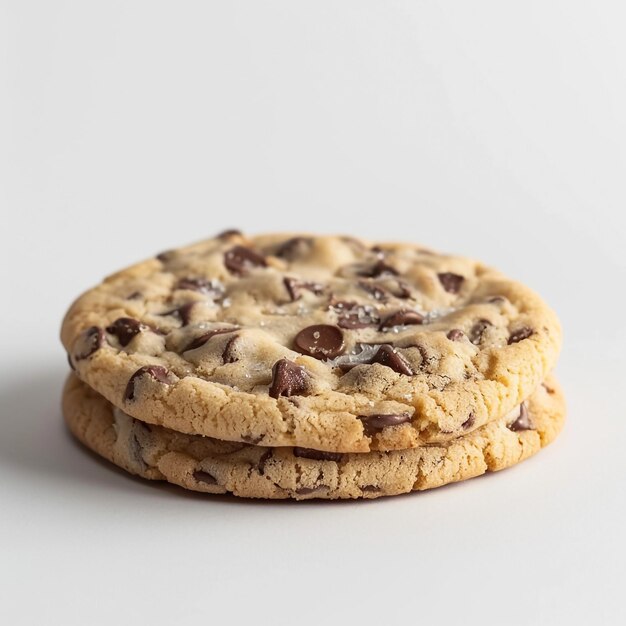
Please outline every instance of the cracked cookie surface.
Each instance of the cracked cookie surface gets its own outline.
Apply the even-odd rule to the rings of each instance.
[[[535,389],[556,363],[561,340],[560,324],[552,311],[534,291],[471,259],[439,254],[412,244],[375,244],[348,237],[300,235],[271,235],[248,237],[232,231],[188,247],[170,251],[113,275],[75,301],[63,321],[62,338],[72,366],[80,378],[132,417],[187,433],[271,446],[299,446],[334,452],[358,452],[400,450],[456,438],[508,413]]]
[[[552,441],[560,430],[564,420],[565,408],[562,392],[553,377],[548,377],[525,402],[503,418],[491,422],[454,440],[401,451],[358,453],[331,453],[302,448],[272,448],[184,434],[159,426],[148,425],[127,415],[74,376],[70,374],[63,395],[63,409],[66,421],[73,434],[89,448],[129,472],[148,479],[165,480],[191,490],[217,494],[230,493],[243,497],[277,499],[308,499],[373,498],[432,488],[506,468],[527,458]]]

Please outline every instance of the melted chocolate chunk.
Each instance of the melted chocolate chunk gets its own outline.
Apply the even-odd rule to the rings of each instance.
[[[371,282],[363,280],[358,282],[359,287],[365,291],[375,299],[379,301],[383,301],[387,299],[388,294],[386,290],[379,286]]]
[[[217,485],[217,479],[209,473],[201,470],[193,471],[193,476],[196,481],[202,483],[210,485]]]
[[[399,425],[411,421],[411,417],[407,412],[402,414],[377,414],[358,417],[363,423],[365,433],[369,436],[381,431],[386,427]]]
[[[74,360],[79,361],[87,358],[94,354],[105,343],[105,336],[103,331],[100,327],[92,326],[82,333],[81,335],[74,345]]]
[[[148,326],[133,318],[123,317],[124,318],[119,318],[106,328],[107,332],[117,337],[120,345],[124,347],[128,345],[132,339],[142,331],[149,330]]]
[[[475,416],[473,412],[471,412],[468,417],[462,424],[462,428],[466,430],[470,428],[474,425],[475,421]]]
[[[359,275],[364,277],[371,278],[377,278],[385,276],[396,276],[400,273],[393,267],[384,262],[381,258],[371,267],[367,269],[362,271]]]
[[[202,346],[206,343],[213,337],[217,335],[230,333],[239,330],[239,327],[232,327],[230,328],[223,328],[213,329],[208,331],[191,341],[183,350],[183,352],[194,350]]]
[[[284,283],[292,302],[295,301],[302,297],[302,291],[306,290],[310,291],[316,295],[321,295],[324,290],[324,286],[318,283],[307,281],[303,281],[299,279],[288,277],[284,277]]]
[[[301,487],[296,489],[295,492],[299,495],[306,495],[314,493],[320,491],[324,489],[329,489],[328,485],[319,485],[315,487]]]
[[[225,346],[222,355],[222,359],[224,364],[228,364],[237,362],[238,358],[234,352],[234,347],[239,335],[236,335],[230,339]]]
[[[391,368],[395,372],[406,375],[413,375],[413,371],[408,361],[394,348],[390,345],[382,345],[373,357],[372,362]]]
[[[492,324],[489,320],[481,319],[474,324],[471,329],[469,337],[471,342],[476,345],[478,345],[481,343],[484,333],[488,327],[492,326]]]
[[[159,314],[159,316],[172,316],[180,320],[183,327],[189,324],[191,317],[191,312],[196,302],[189,302],[175,309],[170,310]]]
[[[318,359],[332,359],[342,354],[345,349],[343,334],[340,328],[331,325],[319,324],[306,327],[297,334],[294,340],[294,344],[297,350],[302,353]]]
[[[170,384],[168,370],[164,367],[156,365],[148,365],[140,368],[131,376],[125,390],[124,397],[125,401],[131,401],[135,399],[135,385],[138,379],[146,375],[148,375],[156,381],[166,384]]]
[[[290,261],[292,261],[306,253],[312,244],[312,239],[310,238],[299,236],[287,240],[278,246],[275,252],[275,256]]]
[[[454,341],[458,341],[462,340],[465,335],[462,330],[458,329],[452,329],[446,335],[449,340]]]
[[[380,325],[379,330],[383,331],[396,326],[423,324],[424,317],[416,311],[408,309],[404,309],[395,312],[391,314],[382,321]]]
[[[218,280],[208,280],[204,278],[183,278],[176,285],[176,289],[196,291],[209,296],[214,299],[224,295],[224,287]]]
[[[525,402],[520,405],[520,413],[517,419],[513,423],[509,425],[509,429],[515,432],[529,430],[533,430],[533,425]]]
[[[458,293],[465,279],[463,276],[454,273],[447,272],[443,273],[439,273],[438,276],[440,282],[446,292],[454,294]]]
[[[304,458],[321,461],[329,461],[340,462],[343,456],[341,453],[330,452],[326,451],[320,451],[312,449],[299,447],[293,447],[293,455],[296,457]]]
[[[508,340],[508,345],[513,344],[521,341],[528,338],[534,334],[533,329],[527,327],[523,327],[515,331],[511,334]]]
[[[268,392],[271,398],[277,398],[281,396],[304,395],[308,388],[309,384],[309,376],[303,368],[284,358],[275,363],[272,370],[272,381]]]
[[[267,263],[264,257],[257,252],[249,248],[242,246],[235,246],[224,253],[224,263],[226,267],[231,273],[239,275],[245,274],[251,269],[259,267],[266,267]]]
[[[349,329],[358,329],[378,325],[380,319],[377,311],[374,307],[357,303],[352,301],[340,301],[332,300],[329,306],[329,308],[338,314],[338,319],[337,323],[340,328]]]

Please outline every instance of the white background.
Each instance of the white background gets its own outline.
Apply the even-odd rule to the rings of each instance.
[[[0,2],[0,333],[0,624],[398,624],[623,624],[626,546],[625,375],[626,44],[624,3],[562,1],[198,2],[22,2]],[[229,226],[253,232],[300,229],[409,240],[481,258],[538,289],[562,316],[566,340],[558,371],[569,398],[569,423],[558,441],[535,458],[511,470],[433,492],[363,503],[262,503],[196,496],[133,479],[86,454],[63,430],[58,399],[67,364],[56,335],[65,309],[77,294],[117,268],[165,249],[206,237]]]

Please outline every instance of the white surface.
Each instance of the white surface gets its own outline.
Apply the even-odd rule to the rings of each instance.
[[[357,624],[621,624],[626,618],[623,601],[625,544],[625,284],[626,51],[623,3],[541,1],[535,2],[0,2],[1,399],[0,452],[0,623],[65,625],[222,623]],[[340,231],[387,239],[405,238],[485,259],[539,290],[562,315],[566,343],[558,369],[570,402],[569,421],[561,438],[537,457],[509,471],[419,495],[361,503],[268,504],[190,496],[174,488],[144,484],[87,455],[65,434],[57,404],[67,364],[57,336],[62,313],[75,295],[118,267],[233,225],[254,232],[274,229]]]

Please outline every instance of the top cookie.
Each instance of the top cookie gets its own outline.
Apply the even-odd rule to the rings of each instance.
[[[62,339],[79,377],[132,417],[183,432],[270,446],[297,446],[340,452],[404,449],[457,437],[504,415],[530,395],[554,366],[560,345],[560,326],[554,313],[533,291],[470,259],[440,254],[406,243],[373,244],[350,237],[275,235],[247,237],[234,230],[206,241],[162,254],[113,275],[75,301],[63,321]]]

